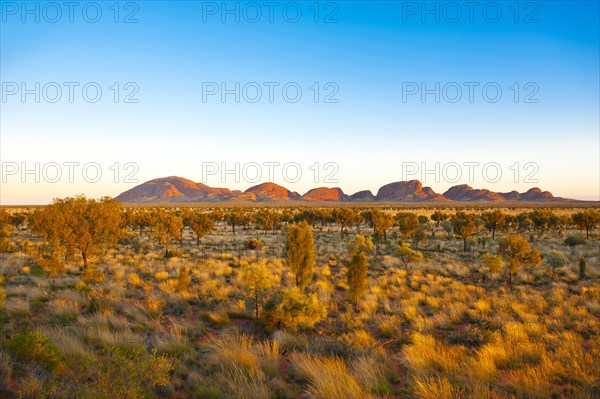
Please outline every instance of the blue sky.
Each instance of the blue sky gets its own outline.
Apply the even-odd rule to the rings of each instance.
[[[52,198],[83,193],[90,196],[115,195],[136,185],[123,177],[132,170],[138,182],[174,174],[212,185],[244,189],[254,184],[243,176],[202,176],[208,162],[233,169],[254,163],[279,162],[272,180],[301,193],[315,186],[339,186],[350,193],[363,189],[377,190],[381,185],[407,177],[420,179],[440,193],[460,182],[497,191],[526,190],[537,185],[560,196],[598,200],[600,196],[599,11],[598,1],[570,2],[502,2],[480,2],[471,17],[463,2],[428,2],[428,10],[440,9],[438,22],[435,14],[422,14],[421,2],[364,2],[356,1],[316,2],[319,14],[315,16],[315,2],[278,2],[270,22],[267,2],[226,2],[228,9],[239,8],[240,16],[224,13],[223,2],[173,1],[120,2],[117,17],[112,2],[79,2],[69,23],[68,9],[61,7],[61,19],[47,2],[27,2],[27,7],[40,13],[24,14],[23,3],[3,1],[0,45],[2,93],[0,157],[3,165],[0,198],[1,204],[48,203]],[[222,103],[219,93],[203,98],[203,85],[214,84],[233,88],[240,83],[240,103],[230,93]],[[262,88],[262,97],[256,104],[245,100],[241,88],[253,81]],[[97,103],[87,102],[80,88],[91,82],[103,91]],[[303,90],[298,102],[287,102],[281,90],[286,83]],[[283,175],[282,166],[296,162],[303,174],[297,182]],[[457,183],[446,178],[443,167],[458,164],[463,174]],[[82,172],[83,165],[92,163],[103,172],[98,181]],[[327,163],[337,164],[336,182],[324,180]],[[31,94],[21,97],[22,84],[32,90],[39,81],[40,103]],[[431,93],[421,99],[421,88],[435,89],[438,82],[439,103]],[[492,176],[498,168],[503,174],[498,180],[483,172],[484,165],[492,165]],[[50,81],[62,87],[62,97],[54,104],[54,94]],[[78,162],[71,182],[64,162]],[[38,162],[40,173],[39,184],[34,173],[21,175],[23,169],[35,169]],[[124,96],[136,91],[137,103],[124,103]],[[438,161],[438,174],[420,175],[423,168],[433,169]],[[76,84],[72,104],[65,81]],[[420,171],[409,176],[402,172],[416,163]],[[470,182],[467,162],[478,162]],[[265,81],[276,85],[271,103]],[[52,183],[57,163],[63,177]],[[259,9],[263,16],[253,23],[254,10]],[[253,84],[249,85],[246,98],[254,98]],[[454,103],[456,87],[460,87],[463,95]],[[503,91],[496,102],[492,102],[497,87]],[[325,96],[334,93],[335,102],[324,102]],[[473,87],[473,102],[469,101],[468,83]],[[410,96],[405,91],[416,87],[420,91]],[[137,23],[123,23],[129,14]],[[321,172],[315,182],[315,162]],[[97,7],[102,13],[93,24]],[[481,88],[491,88],[486,98]],[[315,103],[316,86],[319,90],[319,101]],[[125,170],[127,162],[138,166]],[[266,166],[261,180],[267,180]]]

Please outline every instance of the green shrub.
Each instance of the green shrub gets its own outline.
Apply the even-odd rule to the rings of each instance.
[[[584,279],[586,277],[587,263],[586,259],[583,257],[581,257],[578,264],[579,268],[579,277],[580,279]]]
[[[14,252],[14,244],[9,240],[4,238],[0,238],[0,253],[9,253]]]
[[[5,293],[2,285],[3,281],[3,278],[4,277],[0,276],[0,308],[2,308],[4,301],[6,298],[6,293]]]
[[[279,291],[265,304],[263,312],[263,318],[268,328],[272,330],[284,327],[294,330],[301,328],[313,328],[315,324],[321,321],[327,314],[327,310],[325,306],[319,303],[318,297],[314,294],[304,294],[297,286]]]
[[[43,397],[90,398],[139,399],[156,397],[156,389],[161,389],[163,393],[171,390],[170,383],[170,375],[174,368],[174,364],[172,359],[164,355],[160,356],[153,353],[148,353],[142,348],[134,348],[126,350],[116,347],[109,347],[102,355],[102,361],[90,367],[84,367],[80,369],[73,375],[62,373],[56,373],[46,385]],[[161,396],[171,396],[165,393]]]
[[[54,370],[62,360],[62,356],[59,350],[41,333],[27,330],[14,334],[6,343],[6,351],[19,361],[33,362],[50,371]]]
[[[568,236],[564,241],[565,244],[571,247],[584,244],[585,242],[583,238],[575,236]]]
[[[183,255],[182,251],[174,250],[168,250],[167,252],[166,250],[165,257],[167,258],[171,258],[180,257]]]
[[[249,250],[256,250],[261,248],[264,247],[264,244],[261,240],[257,239],[250,239],[244,242],[244,249]]]
[[[41,297],[43,298],[37,298],[31,301],[30,305],[30,309],[33,311],[37,311],[44,308],[46,303],[48,302],[49,298],[45,297]]]

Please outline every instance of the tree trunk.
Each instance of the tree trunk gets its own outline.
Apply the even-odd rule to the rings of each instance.
[[[258,293],[256,289],[255,290],[255,316],[257,320],[259,316]]]
[[[463,238],[463,252],[467,252],[467,238]]]
[[[88,260],[87,253],[84,251],[82,251],[82,255],[84,266],[84,270],[87,269],[88,265]]]

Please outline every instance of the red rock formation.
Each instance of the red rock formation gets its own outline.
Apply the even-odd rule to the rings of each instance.
[[[302,198],[303,200],[312,201],[344,201],[348,198],[343,192],[340,188],[333,188],[321,187],[319,188],[312,189],[303,195]]]
[[[374,196],[370,190],[363,190],[351,195],[350,197],[350,201],[365,202],[375,201],[376,197]]]
[[[263,183],[252,187],[246,190],[243,194],[251,194],[255,195],[257,201],[268,201],[273,200],[277,201],[293,199],[301,199],[300,195],[274,183],[269,182],[267,183]]]
[[[419,201],[435,199],[439,199],[437,194],[428,186],[424,192],[421,182],[417,180],[413,180],[409,181],[396,182],[385,185],[380,188],[376,196],[377,201]]]
[[[543,191],[539,188],[535,187],[520,195],[520,199],[526,201],[536,201],[553,199],[554,198],[553,194],[547,191]]]
[[[302,196],[274,183],[263,183],[252,187],[243,192],[238,190],[232,191],[226,188],[215,188],[183,178],[173,176],[148,181],[120,194],[116,200],[126,203],[167,202],[217,202],[233,200],[255,202],[298,200],[315,202],[320,201],[340,202],[344,201],[363,202],[377,201],[400,202],[435,201],[447,200],[460,201],[557,201],[563,199],[554,197],[551,193],[537,188],[533,188],[524,193],[513,191],[506,193],[498,193],[485,189],[474,189],[468,185],[458,185],[450,188],[443,195],[435,193],[431,187],[425,187],[417,180],[395,182],[382,186],[375,197],[369,190],[360,191],[350,196],[344,194],[340,188],[329,188],[323,187],[312,189]]]
[[[505,198],[499,194],[486,189],[474,189],[468,185],[464,184],[462,185],[454,186],[449,189],[443,194],[447,199],[457,201],[504,201]]]
[[[188,199],[202,200],[210,196],[224,197],[232,194],[230,190],[225,188],[213,188],[201,183],[196,183],[190,180],[178,177],[173,176],[169,177],[154,179],[137,186],[119,195],[115,199],[122,202],[143,202],[160,201],[168,198],[181,197]]]

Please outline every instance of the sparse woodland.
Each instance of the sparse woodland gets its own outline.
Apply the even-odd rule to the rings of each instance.
[[[79,197],[57,200],[44,208],[0,209],[0,398],[240,398],[600,398],[600,210],[593,208],[463,208],[459,209],[351,207],[196,208],[124,207],[109,198],[94,200]]]

